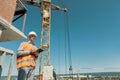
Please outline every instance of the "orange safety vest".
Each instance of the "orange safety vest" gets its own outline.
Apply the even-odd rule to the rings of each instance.
[[[17,57],[17,69],[19,69],[23,67],[28,67],[29,66],[36,67],[36,62],[35,64],[36,56],[35,55],[29,54],[28,55],[22,56]],[[31,46],[28,42],[24,42],[23,45],[24,50],[28,51],[32,50],[30,49],[33,48],[37,50],[37,47],[35,46]]]

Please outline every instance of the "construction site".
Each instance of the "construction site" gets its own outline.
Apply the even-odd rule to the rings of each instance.
[[[26,34],[31,31],[37,30],[35,31],[39,32],[36,36],[38,37],[36,43],[37,41],[37,46],[42,50],[39,55],[37,55],[38,58],[36,64],[37,64],[36,69],[37,67],[33,80],[120,80],[120,68],[117,67],[117,69],[115,68],[116,71],[111,71],[105,72],[105,70],[108,70],[108,68],[102,70],[104,71],[93,72],[86,72],[81,73],[81,70],[77,72],[76,72],[80,61],[81,64],[83,62],[76,58],[77,61],[73,68],[74,61],[73,63],[72,53],[73,47],[71,48],[71,37],[72,33],[70,33],[70,28],[69,17],[68,12],[72,9],[67,8],[65,4],[64,4],[62,0],[58,0],[58,1],[61,5],[60,6],[55,4],[53,4],[51,0],[0,0],[0,42],[10,46],[10,48],[0,46],[0,80],[19,80],[17,71],[16,64],[18,65],[18,62],[16,62],[17,55],[17,51],[16,46],[17,48],[19,44],[25,40],[27,40],[29,36]],[[63,24],[64,29],[60,30],[52,27],[51,26],[52,23],[54,27],[56,25],[55,21],[60,21],[56,24],[58,25]],[[31,19],[36,22],[40,22],[37,24],[26,18],[28,13],[31,16],[36,17]],[[57,11],[55,12],[59,15],[56,16],[65,16],[61,19],[55,18],[55,14],[54,16],[52,15],[56,13],[51,11]],[[29,23],[30,23],[34,25],[34,30],[32,30],[31,25],[28,25],[31,27],[25,26]],[[33,14],[31,13],[35,11],[33,9],[40,10],[39,11],[39,13],[35,13]],[[14,40],[16,44],[9,45],[10,43],[8,42],[14,42]],[[57,44],[53,44],[55,40],[59,40]],[[60,56],[63,52],[64,53],[64,57],[60,57]],[[54,52],[55,51],[59,53],[57,54],[56,52],[56,55],[51,53]],[[87,52],[87,47],[82,46],[81,48],[85,48]],[[78,34],[74,37],[79,37],[79,33],[75,32]],[[79,43],[77,40],[72,43],[76,42],[77,45]],[[53,45],[55,46],[53,47],[58,49],[52,49],[54,48],[50,46]],[[54,32],[60,32],[59,34],[56,33],[52,34]],[[40,20],[37,20],[38,16],[42,18],[38,18]],[[17,25],[22,26],[18,28]],[[60,37],[60,33],[62,34],[62,37]],[[63,49],[64,47],[64,51],[59,51]],[[51,61],[51,54],[52,54],[52,59]],[[51,19],[54,17],[55,20]],[[78,51],[83,49],[79,49],[79,46]],[[32,11],[30,13],[29,9],[30,10]],[[64,39],[61,38],[64,36]],[[35,27],[36,25],[39,27]],[[60,45],[62,45],[61,49]],[[30,79],[26,79],[24,80],[28,80]],[[87,58],[89,57],[84,56]],[[53,64],[58,63],[55,65]],[[32,10],[31,7],[33,8]],[[80,29],[75,29],[78,30]],[[59,42],[62,41],[64,42]],[[94,59],[93,62],[95,61]],[[57,71],[56,69],[57,66]],[[76,71],[73,70],[75,69]]]
[[[25,24],[26,24],[27,8],[26,9],[25,5],[35,6],[41,9],[41,14],[40,14],[42,17],[42,27],[40,43],[40,48],[46,51],[44,51],[45,56],[42,54],[38,55],[40,56],[39,71],[39,79],[42,80],[53,80],[53,67],[50,63],[50,30],[51,10],[59,10],[65,12],[68,10],[66,8],[62,8],[58,6],[51,3],[51,0],[42,0],[44,1],[38,0],[6,0],[0,0],[0,28],[0,41],[2,42],[18,40],[22,40],[27,38],[28,37],[24,34]],[[7,80],[11,80],[11,75],[13,64],[15,52],[12,50],[7,49],[2,47],[0,47],[0,53],[1,57],[0,66],[0,77],[1,77],[3,69],[3,64],[6,56],[10,55],[11,56],[9,66],[7,78],[4,79]],[[12,23],[13,23],[21,18],[21,17],[25,17],[23,19],[22,30],[20,30],[13,26]],[[70,67],[72,71],[72,67],[70,65]]]

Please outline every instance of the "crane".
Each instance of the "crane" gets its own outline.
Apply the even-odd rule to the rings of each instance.
[[[41,40],[40,38],[40,48],[44,50],[44,54],[46,56],[43,56],[41,53],[40,55],[40,59],[39,72],[40,80],[50,80],[48,79],[52,80],[52,77],[51,79],[53,72],[53,68],[50,64],[50,30],[51,24],[50,26],[51,20],[51,10],[58,10],[66,12],[67,10],[68,9],[64,8],[58,6],[51,3],[51,0],[20,0],[25,4],[26,4],[34,6],[41,8],[42,23]],[[43,57],[44,57],[44,61],[45,60],[43,64]],[[43,79],[40,77],[43,76]],[[44,73],[43,75],[41,74]]]

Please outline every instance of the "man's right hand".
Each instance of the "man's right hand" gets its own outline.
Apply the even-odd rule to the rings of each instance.
[[[38,52],[36,49],[31,49],[31,54],[36,55],[34,56],[38,56],[39,53]]]
[[[35,49],[30,49],[32,50],[29,52],[34,53],[37,51]]]

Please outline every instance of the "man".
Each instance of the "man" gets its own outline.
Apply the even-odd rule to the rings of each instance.
[[[33,80],[34,74],[34,70],[36,66],[36,62],[35,62],[37,58],[39,53],[43,51],[41,49],[37,49],[37,48],[34,43],[35,39],[37,36],[37,34],[33,31],[32,31],[28,34],[29,40],[28,42],[22,42],[18,49],[17,58],[17,64],[18,76],[18,80]]]

